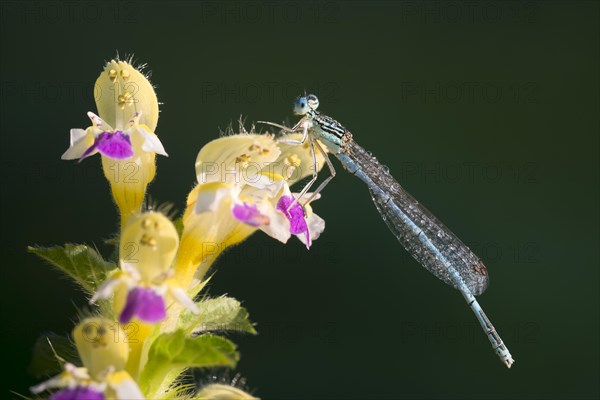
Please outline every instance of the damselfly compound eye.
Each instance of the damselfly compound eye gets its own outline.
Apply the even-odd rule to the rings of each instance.
[[[311,94],[306,97],[308,107],[313,110],[315,110],[317,109],[319,105],[319,101],[316,95],[312,94]]]
[[[294,109],[294,113],[298,115],[304,115],[310,110],[309,105],[309,103],[306,97],[300,97],[295,100]]]

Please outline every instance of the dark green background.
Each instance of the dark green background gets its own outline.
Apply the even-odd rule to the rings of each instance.
[[[313,208],[328,222],[325,232],[309,252],[294,238],[285,247],[260,232],[219,259],[210,290],[214,296],[226,293],[244,301],[261,335],[234,338],[243,354],[238,370],[258,396],[269,398],[593,398],[599,397],[598,302],[598,203],[599,11],[598,2],[315,2],[247,3],[135,2],[2,2],[1,44],[2,320],[5,398],[10,388],[23,394],[35,380],[26,371],[33,342],[44,331],[68,332],[77,309],[86,299],[70,282],[24,250],[28,244],[100,243],[116,229],[117,218],[97,156],[80,164],[60,161],[71,128],[89,126],[85,112],[95,109],[91,88],[106,59],[130,53],[149,64],[162,108],[157,132],[171,157],[158,159],[158,176],[148,192],[158,202],[172,201],[180,211],[195,178],[193,164],[198,150],[241,114],[251,120],[293,120],[290,101],[305,89],[320,94],[321,108],[351,129],[358,142],[378,156],[407,189],[476,250],[488,265],[492,284],[480,301],[517,360],[509,371],[497,359],[460,294],[435,279],[409,258],[381,221],[363,185],[337,165],[339,174]]]

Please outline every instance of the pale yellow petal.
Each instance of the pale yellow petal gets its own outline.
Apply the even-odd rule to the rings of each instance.
[[[231,201],[216,202],[212,211],[196,213],[196,201],[204,196],[203,191],[217,190],[223,184],[213,183],[196,186],[189,194],[183,220],[184,227],[179,248],[175,262],[175,277],[180,287],[188,289],[195,282],[201,281],[213,262],[224,249],[245,239],[258,229],[241,222],[234,218],[231,211]]]
[[[197,157],[195,166],[198,183],[217,182],[222,182],[243,184],[247,180],[255,179],[256,175],[280,156],[280,150],[272,136],[268,135],[246,134],[241,134],[218,138],[208,143],[201,149]]]
[[[158,120],[158,101],[153,87],[144,75],[127,62],[112,60],[106,64],[105,68],[96,81],[95,88],[96,105],[100,116],[109,124],[117,129],[122,129],[137,111],[143,111],[139,123],[149,126],[149,131],[155,132]]]
[[[132,266],[139,272],[142,282],[148,284],[155,283],[162,277],[163,281],[175,257],[179,243],[179,237],[176,229],[171,221],[166,216],[159,212],[149,211],[133,217],[121,233],[120,244],[120,257],[122,262]]]
[[[292,144],[278,143],[281,153],[279,157],[266,169],[270,172],[273,172],[283,176],[288,180],[289,186],[309,176],[312,176],[314,169],[314,162],[312,152],[308,140],[301,144]],[[321,153],[315,148],[316,159],[317,163],[317,171],[320,171],[326,164],[325,159]],[[289,140],[302,140],[302,134],[290,134],[282,137],[282,139]],[[320,146],[325,149],[323,145]]]
[[[152,152],[148,152],[138,151],[134,142],[133,146],[135,155],[129,159],[123,160],[115,160],[108,157],[102,156],[102,163],[104,174],[107,179],[110,183],[113,197],[120,211],[122,222],[122,226],[125,226],[131,217],[139,213],[143,204],[147,186],[154,178],[156,171],[155,159],[156,154]]]
[[[129,355],[129,349],[125,334],[121,328],[117,323],[105,318],[97,317],[83,319],[73,330],[72,335],[83,364],[87,369],[92,379],[99,379],[107,369],[112,368],[116,370],[120,370],[124,368]]]

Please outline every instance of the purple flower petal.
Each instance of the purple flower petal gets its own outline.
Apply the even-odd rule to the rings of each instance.
[[[98,151],[105,156],[115,159],[126,159],[134,155],[132,148],[131,141],[128,135],[125,134],[121,131],[118,130],[111,133],[109,132],[103,132],[96,140]]]
[[[50,398],[50,400],[104,400],[105,398],[103,393],[94,390],[88,387],[77,387],[73,388],[67,388],[53,394]]]
[[[150,288],[140,287],[134,287],[128,294],[125,306],[120,315],[119,321],[124,324],[129,322],[134,316],[143,321],[151,323],[155,323],[163,320],[166,316],[166,310],[163,297]]]
[[[85,151],[80,160],[84,159],[90,155],[96,150],[102,154],[110,158],[120,160],[129,158],[134,155],[134,154],[129,136],[118,130],[112,132],[103,132],[98,136],[97,136],[93,145]]]
[[[244,203],[236,203],[232,210],[233,216],[238,220],[252,226],[256,227],[269,224],[269,219],[266,215],[261,214],[255,205],[251,205]]]
[[[282,195],[279,200],[276,207],[279,211],[283,212],[286,217],[290,222],[290,233],[296,235],[304,233],[305,235],[307,248],[309,248],[311,244],[309,230],[305,217],[303,207],[297,202],[290,208],[295,199],[293,195]]]

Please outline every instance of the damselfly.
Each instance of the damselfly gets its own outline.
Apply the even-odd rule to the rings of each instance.
[[[265,121],[260,122],[275,126],[287,132],[303,132],[302,140],[279,140],[289,144],[301,144],[307,141],[312,151],[315,166],[312,179],[303,189],[297,198],[302,198],[308,191],[317,179],[316,150],[323,155],[331,173],[318,187],[307,202],[324,188],[335,175],[335,170],[320,142],[341,161],[343,167],[367,184],[376,207],[389,228],[404,247],[419,263],[440,280],[460,291],[476,316],[498,356],[509,369],[514,361],[509,351],[475,298],[486,290],[489,281],[488,272],[482,261],[458,238],[430,212],[418,202],[392,177],[387,168],[379,163],[376,158],[357,144],[352,138],[352,134],[339,122],[317,111],[319,100],[314,94],[295,99],[294,113],[302,116],[301,120],[291,128]]]

